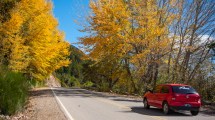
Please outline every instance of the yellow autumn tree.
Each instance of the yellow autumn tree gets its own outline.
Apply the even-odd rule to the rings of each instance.
[[[89,36],[84,37],[80,39],[83,45],[85,45],[89,54],[90,58],[91,58],[96,61],[95,66],[100,66],[100,67],[97,71],[104,76],[107,80],[109,85],[109,89],[117,82],[115,81],[119,81],[121,74],[123,74],[123,58],[126,57],[128,51],[131,50],[131,46],[128,44],[126,44],[127,36],[128,36],[127,32],[130,28],[129,27],[131,24],[129,20],[130,14],[128,10],[128,5],[122,0],[101,0],[97,1],[91,1],[90,6],[94,15],[88,17],[90,17],[90,26],[83,31],[87,32],[91,32],[93,33]]]
[[[90,6],[92,10],[93,14],[92,16],[89,16],[91,20],[90,21],[90,29],[83,30],[86,32],[94,32],[91,35],[80,39],[82,43],[83,44],[90,49],[86,49],[90,52],[90,56],[94,59],[100,59],[104,56],[113,55],[115,55],[119,57],[126,53],[124,48],[127,47],[125,43],[126,36],[126,32],[125,29],[129,28],[130,24],[129,19],[129,11],[127,11],[127,7],[126,3],[122,0],[100,0],[96,2],[92,1],[91,0]],[[93,50],[92,48],[93,45]]]
[[[156,80],[158,75],[159,64],[162,63],[162,56],[167,52],[169,43],[168,32],[168,27],[172,20],[171,16],[168,12],[167,7],[168,4],[164,1],[157,2],[156,0],[126,0],[100,0],[96,1],[91,1],[90,6],[93,13],[89,21],[90,25],[83,31],[93,33],[88,36],[84,37],[80,39],[81,43],[86,46],[87,49],[91,58],[98,62],[103,61],[111,62],[111,59],[120,61],[118,63],[122,65],[126,70],[128,76],[134,89],[135,92],[138,86],[138,85],[142,85],[145,81],[156,84]],[[109,68],[109,66],[103,68]]]
[[[9,24],[5,25],[5,22],[9,21],[7,20],[10,20],[11,14],[10,16],[10,11],[14,8],[18,0],[1,0],[0,3],[0,7],[1,5],[0,10],[0,64],[7,64],[8,59],[9,55],[8,57],[9,51],[10,53],[9,47],[11,44],[9,40],[10,38],[8,37],[16,37],[14,36],[9,36],[8,33],[11,32],[9,33],[13,32],[8,25]],[[14,28],[19,28],[19,24],[21,24],[13,20],[12,25],[11,23],[12,27],[14,24]],[[4,32],[7,31],[7,33]],[[8,31],[9,30],[11,31]],[[5,40],[6,39],[8,40]]]
[[[139,85],[140,85],[144,82],[145,84],[150,83],[148,84],[153,84],[155,87],[158,76],[158,69],[160,65],[163,61],[163,56],[168,53],[169,47],[169,27],[171,23],[174,19],[174,15],[168,11],[168,7],[170,7],[170,1],[166,1],[160,0],[161,1],[152,0],[140,1],[136,0],[132,0],[130,3],[131,8],[133,8],[132,13],[132,17],[135,22],[135,26],[133,26],[133,39],[129,39],[134,49],[134,53],[132,57],[131,58],[131,63],[137,66],[137,70],[136,74],[140,77]]]
[[[14,71],[17,71],[25,73],[39,80],[43,80],[54,71],[60,67],[68,65],[69,61],[67,57],[69,54],[69,45],[64,39],[64,35],[57,28],[58,24],[57,20],[53,17],[52,10],[52,5],[49,1],[43,0],[21,0],[11,12],[11,19],[4,23],[1,30],[4,36],[2,41],[5,54],[4,56],[8,56],[7,60],[9,68]]]

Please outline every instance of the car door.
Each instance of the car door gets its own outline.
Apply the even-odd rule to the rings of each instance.
[[[153,104],[155,107],[159,107],[158,101],[158,97],[160,93],[162,86],[160,85],[158,86],[156,86],[153,92],[153,96],[154,94],[153,99]]]
[[[170,87],[165,85],[161,87],[161,89],[160,93],[157,94],[157,103],[156,103],[159,108],[162,108],[163,101],[166,100],[167,97],[169,93],[170,88],[168,88]]]
[[[154,104],[154,96],[153,92],[151,92],[147,94],[147,98],[148,104],[153,106]]]

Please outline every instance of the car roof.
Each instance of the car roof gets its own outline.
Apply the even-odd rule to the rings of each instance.
[[[188,86],[190,85],[182,84],[160,84],[163,86]]]

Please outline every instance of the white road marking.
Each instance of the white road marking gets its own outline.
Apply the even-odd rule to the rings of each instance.
[[[54,92],[52,87],[51,86],[52,93],[53,91],[54,96],[61,108],[64,112],[64,113],[66,116],[68,120],[74,120],[74,119],[71,115],[67,110],[60,100],[56,95],[55,92]]]

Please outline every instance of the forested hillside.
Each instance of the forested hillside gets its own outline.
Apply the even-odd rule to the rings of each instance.
[[[85,54],[80,50],[74,46],[72,44],[69,49],[70,51],[69,59],[72,61],[67,67],[63,67],[57,70],[56,73],[56,77],[62,81],[62,82],[66,84],[65,85],[70,87],[75,86],[80,87],[81,82],[82,84],[83,78],[83,68],[84,70],[83,66]]]

